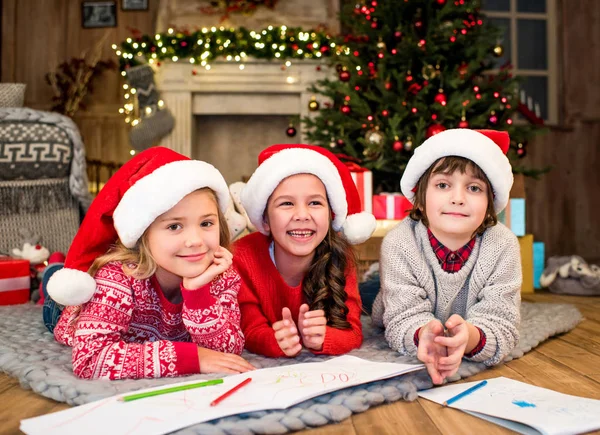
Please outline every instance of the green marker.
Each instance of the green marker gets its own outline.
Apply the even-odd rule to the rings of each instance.
[[[119,401],[126,402],[154,396],[192,389],[208,386],[217,385],[223,383],[223,379],[216,379],[214,380],[210,380],[197,383],[190,384],[178,386],[157,390],[141,393],[124,396],[118,399]]]

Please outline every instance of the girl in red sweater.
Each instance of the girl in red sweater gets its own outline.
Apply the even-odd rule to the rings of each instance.
[[[239,298],[242,315],[242,329],[246,338],[246,348],[253,352],[272,357],[293,357],[299,354],[303,347],[316,354],[342,354],[360,346],[362,342],[361,305],[354,262],[350,243],[360,243],[369,238],[375,227],[375,220],[372,214],[360,212],[360,199],[348,168],[336,157],[324,148],[306,145],[275,145],[264,150],[259,157],[259,165],[242,192],[242,203],[252,223],[259,231],[235,242],[234,264],[242,279]]]
[[[168,377],[197,373],[237,373],[252,370],[252,366],[239,356],[244,346],[237,295],[240,284],[239,275],[231,268],[232,256],[228,250],[229,232],[223,213],[230,199],[227,186],[221,174],[212,166],[204,162],[191,160],[167,148],[154,147],[135,156],[113,175],[93,202],[69,250],[64,268],[53,274],[48,283],[48,293],[55,302],[66,306],[54,329],[55,340],[73,347],[73,372],[79,377],[89,379],[115,379]]]

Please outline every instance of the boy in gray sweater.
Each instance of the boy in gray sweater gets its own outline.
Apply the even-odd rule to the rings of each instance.
[[[389,232],[382,242],[380,263],[381,289],[373,305],[372,317],[375,324],[386,328],[385,336],[391,348],[408,355],[415,355],[425,364],[433,382],[439,384],[457,371],[463,357],[492,366],[501,362],[517,344],[520,315],[520,290],[522,279],[519,244],[514,234],[497,220],[497,214],[506,207],[513,181],[512,168],[506,156],[510,139],[506,132],[484,130],[454,129],[442,132],[428,139],[416,149],[401,179],[402,193],[414,204],[410,216]]]

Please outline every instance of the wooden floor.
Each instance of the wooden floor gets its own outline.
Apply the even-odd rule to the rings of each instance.
[[[593,298],[558,296],[547,293],[537,293],[533,295],[524,295],[523,300],[537,302],[573,303],[580,309],[586,320],[571,332],[549,340],[521,358],[471,377],[467,381],[503,376],[565,393],[600,399],[600,297]],[[457,410],[446,408],[429,401],[419,399],[413,402],[397,402],[372,408],[366,412],[354,415],[341,423],[297,433],[304,435],[361,434],[493,434],[512,433],[507,430]],[[0,373],[0,434],[18,433],[20,419],[37,416],[68,408],[65,404],[55,402],[21,388],[17,380]]]

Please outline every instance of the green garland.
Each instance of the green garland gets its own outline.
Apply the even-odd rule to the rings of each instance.
[[[154,35],[140,35],[133,38],[129,38],[118,46],[115,43],[112,47],[119,58],[120,70],[124,71],[129,67],[145,63],[159,63],[166,60],[177,62],[182,60],[205,67],[212,61],[219,58],[243,63],[248,56],[257,59],[316,59],[330,56],[333,50],[339,53],[342,50],[327,33],[319,30],[304,30],[298,27],[290,28],[283,26],[270,26],[260,31],[254,31],[241,27],[236,29],[220,27],[206,28],[192,32],[170,29],[166,32]]]

